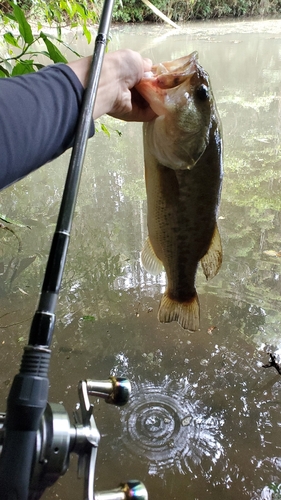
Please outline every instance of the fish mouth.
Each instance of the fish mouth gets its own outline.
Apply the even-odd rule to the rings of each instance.
[[[199,52],[195,51],[190,54],[177,59],[173,61],[169,61],[159,64],[152,66],[152,72],[154,76],[162,74],[169,73],[179,74],[187,72],[188,73],[192,67],[198,63],[198,53]]]
[[[183,92],[186,96],[197,89],[201,89],[198,94],[203,99],[208,97],[208,91],[209,85],[208,76],[204,69],[198,64],[198,52],[192,52],[190,55],[182,57],[174,61],[169,61],[153,66],[152,71],[146,74],[136,87],[137,91],[145,98],[155,113],[159,116],[166,114],[167,110],[167,105],[178,95],[182,95]]]

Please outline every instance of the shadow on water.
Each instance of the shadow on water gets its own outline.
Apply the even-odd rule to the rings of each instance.
[[[131,25],[113,27],[111,47],[115,49],[129,47],[156,61],[169,60],[198,49],[201,64],[209,71],[223,125],[225,153],[225,175],[219,223],[224,249],[223,265],[217,277],[207,284],[200,269],[196,278],[201,307],[201,330],[193,335],[184,331],[176,324],[161,325],[157,321],[157,307],[165,286],[165,276],[151,277],[140,267],[139,254],[146,235],[146,206],[143,176],[142,132],[140,124],[127,124],[107,118],[106,123],[111,132],[111,139],[100,133],[89,143],[57,314],[50,379],[50,401],[62,402],[71,414],[77,400],[77,382],[84,378],[105,378],[111,375],[128,376],[132,383],[132,398],[122,410],[106,405],[101,401],[95,402],[95,417],[102,436],[97,461],[97,490],[108,489],[129,478],[138,478],[146,484],[150,500],[225,499],[277,500],[280,496],[281,444],[280,395],[280,375],[273,369],[265,369],[261,366],[268,361],[267,351],[280,347],[280,172],[280,55],[281,21],[246,21],[240,22],[196,23],[185,25],[177,32],[163,26]],[[5,398],[19,362],[39,293],[63,187],[69,153],[62,158],[1,193],[1,211],[21,225],[9,225],[17,235],[0,230],[0,284],[1,304],[0,321],[1,341],[0,360],[1,408],[5,410]],[[76,480],[76,462],[73,458],[69,472],[44,495],[45,500],[82,498],[82,482]],[[90,49],[77,40],[78,50],[85,53]],[[122,134],[121,138],[113,131],[117,128]]]

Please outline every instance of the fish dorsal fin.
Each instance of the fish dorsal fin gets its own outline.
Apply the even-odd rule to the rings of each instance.
[[[141,253],[141,263],[144,268],[151,274],[155,275],[159,274],[164,270],[162,262],[158,258],[155,253],[151,243],[149,237],[145,241],[143,249]]]
[[[221,240],[218,228],[216,224],[210,246],[207,252],[201,260],[201,264],[205,275],[207,280],[213,278],[217,273],[221,265],[222,261],[222,251]]]
[[[189,300],[181,303],[169,297],[167,290],[162,297],[159,308],[158,313],[158,318],[160,322],[167,323],[173,321],[177,321],[181,327],[190,331],[197,331],[199,328],[200,313],[199,302],[198,297],[196,291],[193,297]]]

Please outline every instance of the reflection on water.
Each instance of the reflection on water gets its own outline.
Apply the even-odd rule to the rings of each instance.
[[[281,380],[277,370],[261,368],[268,360],[267,352],[280,347],[281,303],[280,242],[281,218],[280,142],[281,130],[280,86],[281,80],[280,56],[281,21],[248,20],[240,22],[190,23],[175,31],[163,26],[131,25],[117,26],[112,29],[112,48],[131,47],[157,62],[176,58],[198,49],[200,62],[210,74],[212,85],[223,124],[225,155],[225,173],[219,223],[224,252],[223,265],[218,275],[208,284],[200,270],[196,281],[201,305],[201,331],[195,334],[186,333],[176,323],[164,325],[157,322],[157,308],[165,283],[165,276],[152,277],[141,268],[139,257],[146,234],[146,206],[143,173],[142,133],[140,124],[127,124],[106,118],[111,138],[99,132],[89,143],[76,210],[67,263],[59,302],[50,377],[50,401],[62,401],[71,414],[77,400],[77,382],[83,378],[105,378],[111,374],[130,377],[133,389],[132,397],[124,409],[113,408],[99,401],[95,403],[95,417],[102,436],[97,462],[97,490],[108,489],[129,478],[139,478],[147,485],[150,500],[237,500],[276,500],[280,498],[281,428],[280,410],[281,396]],[[10,226],[16,234],[0,229],[0,347],[1,411],[5,408],[5,398],[19,362],[39,293],[63,187],[69,153],[1,193],[1,212],[21,224]],[[83,497],[74,462],[70,472],[45,494],[45,500],[76,500]],[[90,50],[78,39],[79,51],[86,53]]]

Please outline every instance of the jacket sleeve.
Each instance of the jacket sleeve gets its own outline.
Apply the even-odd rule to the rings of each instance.
[[[47,67],[35,73],[11,78],[0,78],[0,189],[10,184],[57,157],[72,145],[84,89],[81,83],[71,68],[63,64],[55,64]],[[94,123],[91,124],[90,136],[94,134]]]

